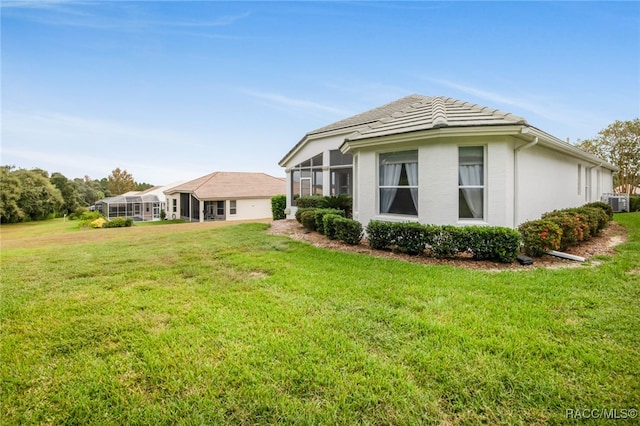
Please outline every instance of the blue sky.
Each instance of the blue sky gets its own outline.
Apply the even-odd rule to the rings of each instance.
[[[258,171],[284,177],[278,161],[309,131],[413,93],[456,98],[524,116],[529,123],[564,140],[589,139],[615,120],[628,120],[640,116],[640,2],[352,2],[76,1],[1,1],[2,138],[1,163],[24,168],[37,167],[71,177],[105,178],[116,166],[130,171],[136,181],[163,184],[190,179],[215,171]]]

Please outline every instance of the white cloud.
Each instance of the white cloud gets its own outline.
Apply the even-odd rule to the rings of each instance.
[[[341,116],[350,115],[350,112],[336,107],[325,105],[312,101],[294,98],[289,97],[275,93],[262,92],[244,89],[240,89],[241,92],[248,95],[268,102],[272,106],[297,111],[301,109],[319,112],[326,112]]]

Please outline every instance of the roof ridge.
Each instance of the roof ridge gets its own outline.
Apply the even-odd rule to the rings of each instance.
[[[472,103],[467,101],[463,101],[453,98],[449,97],[444,101],[450,101],[454,104],[461,106],[466,106],[470,108],[481,112],[485,112],[489,113],[493,115],[498,115],[504,118],[509,117],[518,121],[520,121],[524,124],[528,124],[526,120],[522,117],[509,112],[505,112],[499,109],[480,105],[476,103]]]

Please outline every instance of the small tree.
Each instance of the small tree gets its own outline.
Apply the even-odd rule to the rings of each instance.
[[[135,181],[132,175],[125,170],[121,170],[120,168],[115,168],[112,172],[107,179],[107,185],[108,189],[112,196],[119,195],[131,191],[135,189]]]

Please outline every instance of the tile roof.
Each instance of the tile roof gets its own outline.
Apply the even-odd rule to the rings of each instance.
[[[451,98],[439,97],[430,97],[417,94],[413,94],[400,99],[309,132],[280,160],[280,165],[284,165],[286,159],[309,140],[318,137],[322,137],[324,133],[339,131],[358,133],[347,139],[352,140],[442,127],[499,125],[504,124],[521,124],[528,125],[525,119],[508,113]]]
[[[454,127],[507,125],[511,124],[528,125],[524,118],[498,110],[450,98],[438,97],[428,97],[416,95],[409,97],[416,100],[412,103],[370,124],[364,128],[360,128],[354,136],[349,137],[349,140],[355,140],[445,127]]]
[[[286,193],[286,179],[274,177],[263,173],[237,172],[215,172],[171,188],[167,193],[172,193],[181,192],[192,193],[201,200],[216,199],[257,198],[263,198]]]
[[[390,116],[394,113],[402,110],[417,102],[425,99],[425,97],[420,95],[414,94],[397,100],[384,105],[336,122],[312,131],[306,135],[313,135],[330,131],[353,128],[368,124],[374,123],[379,120]]]

